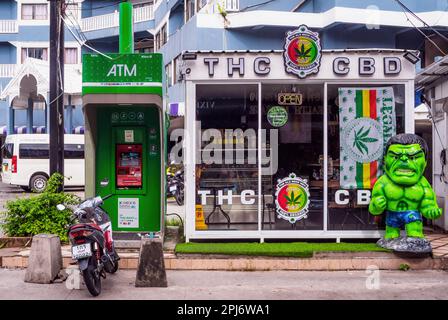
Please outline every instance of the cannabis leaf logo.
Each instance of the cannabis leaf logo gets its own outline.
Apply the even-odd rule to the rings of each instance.
[[[370,132],[370,127],[368,128],[364,131],[364,126],[363,126],[356,132],[355,133],[354,141],[353,143],[353,147],[356,147],[363,155],[365,151],[366,154],[370,153],[369,152],[367,144],[370,143],[376,142],[379,140],[371,137],[367,137]]]
[[[303,43],[300,45],[300,49],[296,48],[294,48],[295,50],[296,56],[297,54],[298,59],[303,59],[310,58],[310,52],[312,48],[312,47],[309,48],[305,50],[305,46]]]
[[[300,199],[302,196],[302,194],[300,194],[296,197],[294,193],[294,191],[292,191],[290,197],[288,195],[284,195],[285,199],[286,198],[288,206],[289,205],[299,205],[300,203]]]

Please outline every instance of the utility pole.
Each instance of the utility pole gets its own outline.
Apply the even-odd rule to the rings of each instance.
[[[49,136],[50,144],[49,148],[50,154],[49,169],[50,175],[57,172],[64,175],[64,49],[64,24],[61,17],[65,8],[65,0],[50,0],[50,93]]]

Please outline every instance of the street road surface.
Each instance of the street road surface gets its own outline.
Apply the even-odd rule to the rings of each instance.
[[[167,271],[168,283],[168,288],[135,288],[135,270],[120,270],[114,275],[108,275],[107,279],[102,282],[103,288],[102,294],[96,298],[92,298],[86,289],[74,290],[67,289],[66,283],[48,284],[49,285],[24,283],[25,270],[14,270],[0,269],[0,299],[116,299],[192,299],[219,300],[232,299],[241,300],[264,299],[298,300],[307,299],[448,299],[448,271],[379,271],[379,282],[377,286],[373,286],[369,274],[363,271],[342,272],[294,271],[240,272],[212,271]]]

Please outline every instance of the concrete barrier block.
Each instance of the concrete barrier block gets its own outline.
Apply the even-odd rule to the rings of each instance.
[[[38,283],[45,284],[52,283],[57,276],[62,267],[62,260],[60,240],[58,236],[47,234],[40,234],[33,237],[30,255],[28,261],[28,267],[25,276],[25,282]]]
[[[167,280],[163,252],[162,239],[149,239],[143,238],[141,244],[140,253],[138,262],[135,286],[138,287],[167,287]]]

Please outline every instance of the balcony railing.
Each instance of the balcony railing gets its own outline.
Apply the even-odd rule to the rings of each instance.
[[[17,64],[0,64],[0,78],[10,78],[14,76],[15,71],[17,67]]]
[[[225,5],[224,6],[225,11],[230,12],[235,11],[239,11],[239,0],[223,0],[219,1],[221,5]]]
[[[81,30],[84,32],[98,30],[115,27],[119,27],[119,12],[114,12],[114,13],[96,16],[81,19]],[[133,17],[134,23],[142,22],[147,21],[154,19],[153,10],[153,6],[153,5],[136,8],[134,8],[133,13]]]
[[[221,11],[230,12],[234,12],[239,11],[239,0],[202,0],[202,3],[206,2],[206,3],[201,11],[212,14],[220,13]]]
[[[134,8],[133,13],[133,17],[134,23],[138,23],[140,22],[152,20],[154,19],[153,9],[153,5],[149,5],[147,6],[140,7],[138,8]]]
[[[117,27],[119,24],[119,16],[118,12],[114,12],[114,13],[96,16],[81,19],[81,30],[84,32],[97,30],[109,28],[113,27]]]
[[[0,34],[5,33],[18,33],[18,27],[17,20],[0,20]]]

